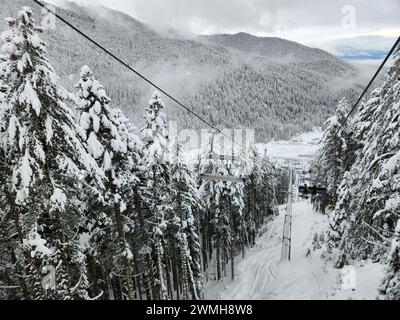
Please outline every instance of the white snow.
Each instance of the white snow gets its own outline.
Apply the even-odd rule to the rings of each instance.
[[[53,210],[57,210],[64,211],[67,203],[67,197],[64,192],[60,189],[59,188],[55,188],[54,192],[53,190],[53,194],[50,198],[50,200],[52,207]]]
[[[51,249],[46,246],[47,241],[46,240],[41,238],[39,234],[36,232],[34,232],[30,235],[29,239],[24,240],[24,245],[30,246],[31,250],[31,256],[34,257],[38,254],[43,254],[41,255],[47,256],[51,255],[53,253]]]
[[[10,118],[8,129],[8,133],[9,137],[8,136],[9,142],[10,143],[12,143],[15,137],[17,129],[17,123],[18,121],[14,114]]]
[[[38,35],[36,34],[34,34],[30,36],[30,41],[33,47],[36,48],[40,48],[41,44],[42,46],[42,41]]]
[[[133,259],[133,255],[131,251],[127,246],[122,254],[124,256],[129,260],[132,260]]]
[[[92,73],[90,68],[86,65],[84,65],[81,70],[81,77],[86,76],[84,75],[88,75]]]
[[[322,136],[322,132],[320,130],[316,130],[311,132],[302,134],[295,137],[290,141],[275,141],[265,144],[257,144],[256,146],[259,152],[263,154],[265,149],[269,155],[275,158],[281,159],[304,160],[311,160],[318,148],[318,143]]]
[[[98,101],[96,101],[93,107],[93,110],[97,113],[95,114],[100,114],[102,108],[100,102]]]
[[[244,259],[238,263],[236,270],[236,278],[233,282],[227,279],[219,282],[211,281],[205,286],[206,299],[223,299],[231,300],[244,299],[305,300],[314,299],[318,300],[333,299],[375,299],[378,295],[377,289],[380,281],[383,277],[383,269],[382,265],[369,262],[363,264],[357,263],[354,267],[356,278],[355,290],[344,286],[342,270],[334,269],[331,263],[322,258],[319,251],[312,251],[312,241],[315,233],[320,234],[326,230],[328,226],[327,216],[313,212],[311,202],[293,203],[292,253],[290,262],[280,262],[285,209],[285,205],[280,208],[280,215],[273,221],[267,224],[267,232],[259,238],[255,247],[249,251]]]
[[[112,167],[112,158],[110,154],[107,150],[105,150],[103,158],[103,164],[102,169],[105,171],[107,171],[111,169]]]
[[[34,111],[36,112],[37,116],[39,116],[41,108],[41,103],[38,97],[29,80],[27,80],[25,85],[24,90],[20,95],[20,103],[26,103],[26,104],[31,106]]]
[[[90,116],[92,117],[93,125],[93,129],[95,133],[99,133],[98,132],[100,128],[100,120],[98,116],[93,114]]]
[[[38,140],[36,140],[34,153],[37,159],[43,162],[44,164],[45,160],[45,153],[41,144]]]
[[[46,120],[45,126],[46,128],[46,141],[48,144],[52,142],[51,141],[53,137],[54,132],[53,131],[53,120],[49,115]]]
[[[28,196],[29,194],[29,189],[31,182],[33,172],[31,166],[31,157],[28,150],[27,149],[22,159],[21,165],[19,166],[15,172],[14,179],[13,179],[15,184],[17,178],[18,180],[19,178],[19,183],[17,189],[16,199],[16,203],[19,204],[23,203]]]
[[[314,131],[301,134],[295,137],[290,141],[274,141],[267,143],[262,143],[256,144],[256,148],[259,153],[263,155],[265,151],[271,158],[279,161],[284,160],[295,160],[307,162],[311,161],[318,148],[318,143],[322,137],[322,131],[316,128]],[[184,147],[185,153],[185,159],[188,164],[197,164],[200,155],[202,155],[206,152],[208,152],[208,144],[206,148],[196,148],[192,149],[188,146]],[[142,132],[142,139],[148,139],[143,134],[150,134],[150,132]],[[235,152],[240,153],[240,150],[235,150]],[[186,147],[188,147],[190,150],[185,150]]]
[[[80,125],[84,131],[88,130],[90,126],[90,117],[89,113],[85,112],[84,111],[81,115],[80,120]]]
[[[82,250],[86,250],[91,248],[91,242],[90,244],[91,239],[91,235],[88,231],[87,233],[81,233],[79,236],[79,246]]]
[[[93,156],[95,159],[99,159],[103,154],[104,153],[104,149],[103,145],[99,142],[95,133],[96,132],[91,132],[87,141],[88,148],[89,154]]]

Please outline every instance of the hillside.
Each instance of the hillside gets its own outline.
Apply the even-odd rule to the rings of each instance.
[[[69,3],[59,13],[133,66],[218,126],[223,127],[247,127],[256,128],[258,141],[286,138],[290,135],[320,126],[331,113],[337,100],[344,95],[353,96],[357,89],[358,70],[321,50],[309,48],[293,42],[275,38],[258,38],[247,34],[210,36],[191,39],[161,35],[148,26],[125,14],[102,7],[88,8]],[[83,64],[89,64],[105,86],[114,104],[122,108],[131,119],[140,127],[143,110],[153,89],[62,24],[57,21],[57,28],[42,36],[49,43],[48,50],[58,73],[67,87],[71,90],[77,81],[78,72]],[[14,15],[24,5],[30,5],[41,19],[40,9],[32,2],[25,0],[0,0],[2,7],[0,19]],[[203,127],[191,115],[185,114],[166,98],[168,119],[177,119],[185,127]]]
[[[224,34],[205,36],[200,36],[199,39],[216,45],[225,47],[260,56],[271,58],[280,59],[284,58],[291,59],[296,62],[303,61],[312,61],[319,60],[328,61],[332,63],[336,62],[343,67],[343,64],[328,53],[322,50],[310,48],[295,42],[275,37],[257,37],[247,33],[241,32],[243,33],[231,34]]]

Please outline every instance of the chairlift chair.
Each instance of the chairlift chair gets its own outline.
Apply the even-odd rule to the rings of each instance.
[[[232,155],[223,155],[215,153],[213,149],[215,132],[211,131],[212,136],[211,141],[210,151],[207,157],[210,164],[213,159],[217,162],[217,166],[219,166],[216,171],[212,172],[208,169],[213,166],[208,166],[205,172],[201,173],[200,176],[203,180],[208,181],[214,181],[237,182],[246,182],[246,177],[242,176],[236,176],[232,173],[236,171],[238,165],[234,163],[243,161],[234,154],[233,147],[232,148]],[[220,173],[227,170],[228,174],[222,174]]]
[[[299,181],[299,185],[298,189],[300,198],[301,197],[306,198],[308,198],[310,194],[312,196],[320,195],[324,195],[327,193],[327,189],[321,182],[316,179],[309,179],[302,177]]]

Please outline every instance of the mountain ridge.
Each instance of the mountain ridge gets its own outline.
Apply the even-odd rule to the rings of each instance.
[[[270,50],[263,39],[260,45],[265,55],[257,55],[208,41],[164,36],[127,14],[103,7],[86,7],[71,3],[62,8],[56,7],[59,14],[151,79],[160,86],[218,127],[254,128],[259,141],[288,138],[288,131],[294,134],[321,126],[334,109],[335,104],[344,94],[352,98],[359,89],[353,83],[350,89],[335,89],[328,84],[357,78],[357,70],[327,53],[282,39],[272,41],[285,45],[273,45]],[[138,127],[142,125],[142,114],[153,89],[57,20],[56,29],[45,33],[43,37],[47,42],[51,60],[66,87],[73,92],[81,65],[89,65],[112,99],[112,105],[122,108]],[[204,125],[165,98],[167,114],[170,120],[177,120],[182,128],[203,128]],[[21,7],[28,4],[33,8],[38,22],[41,16],[38,6],[23,0],[15,0],[0,13],[0,18],[15,16]],[[238,37],[244,37],[245,33],[241,33]]]
[[[250,53],[257,53],[263,56],[271,57],[272,51],[264,51],[262,50],[270,49],[277,46],[270,45],[280,43],[297,49],[290,53],[296,53],[300,51],[312,51],[319,54],[321,58],[324,57],[331,59],[337,59],[336,57],[321,49],[309,47],[293,41],[278,37],[261,37],[245,32],[240,32],[232,34],[224,34],[202,35],[199,37],[208,42]],[[283,53],[277,57],[282,57]],[[240,43],[242,46],[238,47]],[[266,47],[267,44],[270,47]],[[302,55],[301,58],[305,58]]]

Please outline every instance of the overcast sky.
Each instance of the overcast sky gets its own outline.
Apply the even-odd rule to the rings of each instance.
[[[100,4],[118,10],[123,11],[148,24],[161,28],[172,28],[185,32],[200,34],[247,32],[259,36],[276,36],[299,42],[308,45],[322,48],[338,55],[346,56],[368,54],[373,50],[384,51],[390,48],[396,37],[400,35],[400,0],[77,0],[84,4]],[[358,39],[348,40],[355,37]]]

